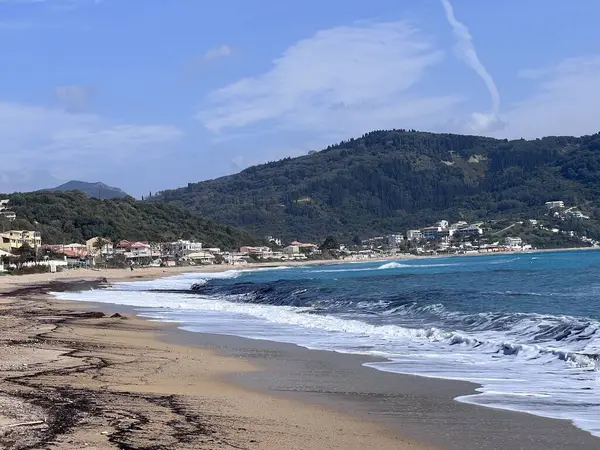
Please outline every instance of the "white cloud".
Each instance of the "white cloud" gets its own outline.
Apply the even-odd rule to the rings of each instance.
[[[567,59],[554,67],[548,68],[522,71],[520,75],[525,79],[537,84],[534,88],[534,93],[528,98],[517,104],[507,112],[508,126],[501,134],[508,137],[519,138],[532,138],[550,135],[582,135],[600,132],[600,124],[598,120],[598,105],[600,105],[600,54],[592,56]]]
[[[466,25],[456,19],[452,5],[449,0],[441,0],[448,21],[452,28],[457,41],[455,48],[456,53],[482,80],[486,86],[490,95],[492,103],[492,108],[490,112],[475,112],[466,123],[467,131],[478,134],[495,131],[502,128],[506,125],[499,117],[500,111],[500,96],[499,91],[493,78],[479,58],[470,33]]]
[[[264,122],[274,122],[280,129],[322,131],[356,135],[372,129],[415,126],[415,121],[426,122],[461,100],[455,96],[419,96],[415,88],[427,69],[441,61],[444,56],[417,29],[405,22],[369,23],[323,30],[291,46],[276,60],[268,71],[260,75],[243,79],[211,93],[208,106],[196,115],[210,131],[216,132],[241,128]]]
[[[135,163],[136,159],[142,158],[146,159],[156,153],[166,151],[169,145],[181,138],[182,134],[180,130],[168,125],[138,125],[114,123],[95,115],[89,114],[72,115],[62,111],[27,105],[0,102],[0,159],[3,171],[43,169],[51,173],[72,174],[98,173],[98,167],[110,168],[111,164],[122,162]]]
[[[59,102],[67,112],[74,113],[80,113],[86,111],[93,91],[91,87],[74,85],[67,85],[63,86],[57,86],[55,89],[55,94]]]
[[[211,61],[220,58],[226,57],[231,55],[232,51],[231,47],[225,44],[223,44],[215,48],[210,49],[205,52],[203,56],[204,61]]]

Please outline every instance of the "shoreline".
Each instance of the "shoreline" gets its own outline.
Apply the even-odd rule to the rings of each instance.
[[[129,269],[93,269],[85,268],[71,269],[54,273],[46,273],[19,275],[0,274],[0,294],[9,290],[33,284],[39,285],[57,281],[69,281],[85,279],[107,278],[110,282],[129,281],[141,281],[193,273],[211,273],[224,272],[232,270],[251,270],[286,266],[291,267],[355,264],[400,261],[409,260],[450,258],[461,257],[474,257],[512,255],[533,255],[540,253],[587,251],[599,251],[600,247],[584,247],[580,248],[548,249],[525,251],[517,251],[440,255],[426,255],[422,256],[410,255],[402,255],[377,258],[350,260],[341,260],[337,259],[325,260],[291,261],[253,263],[242,265],[212,265],[138,268],[133,271]]]
[[[54,342],[71,349],[70,344],[85,351],[85,357],[102,360],[123,358],[123,345],[151,351],[153,357],[143,363],[140,372],[167,371],[162,362],[168,349],[169,360],[178,370],[151,375],[151,387],[138,385],[126,376],[115,374],[115,366],[87,369],[100,374],[101,386],[83,382],[83,389],[91,389],[97,397],[108,388],[112,401],[122,402],[118,392],[126,396],[141,395],[137,402],[142,411],[153,410],[156,399],[149,400],[148,395],[179,396],[188,404],[191,397],[203,404],[202,417],[214,415],[224,397],[215,403],[210,390],[216,388],[228,392],[225,403],[230,404],[229,414],[245,420],[243,429],[218,439],[237,439],[233,448],[390,448],[466,448],[517,448],[598,448],[600,441],[566,421],[460,403],[453,399],[458,396],[475,393],[478,384],[388,373],[362,366],[370,357],[304,349],[295,345],[178,330],[176,324],[159,323],[136,317],[134,309],[115,305],[57,301],[42,293],[28,282],[9,284],[1,277],[0,290],[24,289],[14,300],[0,298],[3,309],[17,307],[27,314],[28,328],[47,327],[53,317],[68,317],[51,332],[44,332],[44,342],[40,349],[48,352],[47,343]],[[109,281],[134,281],[191,272],[189,267],[184,270],[155,269],[108,271],[92,271],[96,278],[111,275]],[[103,434],[105,425],[97,425],[92,434],[128,442],[132,434],[121,429]],[[207,441],[200,446],[175,446],[170,448],[229,448],[220,440]],[[326,435],[335,434],[339,428],[352,438],[345,441],[323,441]],[[217,434],[229,432],[220,417],[209,424]],[[115,311],[128,318],[92,317],[95,311]],[[265,418],[265,411],[256,411],[255,404],[277,409],[277,416]],[[54,281],[81,279],[81,271],[74,271]],[[201,372],[203,387],[189,388],[197,372]],[[17,358],[24,349],[18,344],[9,343],[8,347]],[[277,428],[277,442],[272,440],[273,429],[264,430],[265,420]],[[157,424],[162,433],[173,438],[174,434],[163,424]],[[307,424],[300,430],[287,431],[299,420]],[[75,382],[67,377],[64,382],[81,389],[77,374]],[[180,372],[185,372],[185,388],[175,386],[182,381]],[[61,448],[80,448],[69,443],[61,441]],[[185,361],[190,358],[201,363],[188,365]],[[50,385],[62,380],[55,376]],[[205,267],[199,267],[197,272],[207,272]],[[0,412],[0,431],[4,424]],[[225,270],[242,268],[225,266]],[[3,376],[0,384],[7,384]]]

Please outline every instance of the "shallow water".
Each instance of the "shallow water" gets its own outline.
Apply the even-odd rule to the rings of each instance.
[[[178,322],[185,330],[226,334],[294,343],[310,348],[387,357],[388,362],[367,364],[374,369],[433,377],[473,381],[482,385],[477,394],[461,397],[460,401],[571,420],[578,426],[600,437],[600,396],[598,356],[600,352],[600,252],[557,252],[549,253],[429,259],[379,263],[368,263],[253,270],[205,274],[190,274],[152,281],[120,283],[111,288],[80,293],[59,293],[60,298],[127,305],[140,308],[143,315],[160,320]]]

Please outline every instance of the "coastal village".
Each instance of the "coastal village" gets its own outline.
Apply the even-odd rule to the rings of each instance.
[[[224,249],[206,246],[201,242],[180,239],[172,242],[144,242],[124,240],[113,242],[103,236],[95,236],[86,241],[63,244],[44,243],[41,232],[33,230],[8,230],[0,233],[0,272],[13,268],[41,266],[52,272],[64,267],[133,267],[191,265],[245,265],[258,262],[276,262],[337,259],[350,261],[399,257],[411,255],[422,256],[530,251],[535,248],[510,231],[515,225],[523,225],[525,221],[518,221],[498,231],[494,231],[484,222],[468,223],[464,221],[450,223],[446,220],[441,220],[436,223],[422,228],[355,241],[352,245],[338,244],[336,240],[330,237],[320,244],[295,241],[285,243],[279,238],[271,236],[266,237],[264,246],[242,246],[236,249]],[[554,218],[588,220],[587,216],[573,207],[567,208],[562,200],[545,203],[549,216]],[[527,225],[555,233],[561,233],[580,240],[583,245],[597,247],[600,243],[584,236],[577,236],[575,232],[548,227],[536,219],[529,219]],[[10,221],[16,220],[16,213],[10,209],[9,200],[0,199],[0,216]]]

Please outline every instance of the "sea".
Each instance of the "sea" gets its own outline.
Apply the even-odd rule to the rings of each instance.
[[[64,292],[54,294],[62,299],[128,305],[142,316],[161,321],[178,323],[181,328],[188,331],[231,335],[296,344],[307,348],[380,357],[379,361],[364,364],[374,370],[477,383],[472,395],[456,398],[461,402],[529,413],[545,417],[571,420],[574,425],[600,437],[600,251],[559,252],[415,259],[386,262],[367,262],[314,266],[235,270],[218,273],[192,273],[157,280],[117,283],[107,288],[78,293]]]

